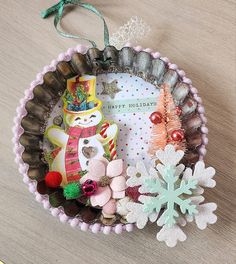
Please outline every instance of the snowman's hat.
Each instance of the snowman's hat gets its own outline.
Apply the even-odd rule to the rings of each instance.
[[[64,111],[65,113],[74,114],[89,114],[89,113],[101,108],[102,104],[102,102],[97,98],[96,97],[96,77],[91,75],[85,75],[81,76],[77,76],[67,80],[67,88],[64,93],[62,99],[63,97],[64,105]]]

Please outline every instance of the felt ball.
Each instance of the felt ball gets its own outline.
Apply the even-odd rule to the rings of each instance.
[[[171,136],[172,140],[177,141],[182,141],[184,138],[184,134],[183,130],[179,129],[175,130],[173,130],[171,134]]]
[[[51,171],[47,173],[45,177],[45,182],[48,187],[55,188],[59,187],[62,181],[62,177],[61,173],[60,173],[56,171]]]
[[[87,180],[83,183],[81,187],[84,195],[86,196],[90,196],[94,194],[97,190],[97,182],[93,180],[89,179]]]
[[[66,198],[66,199],[70,200],[68,199],[76,199],[80,197],[81,195],[81,187],[79,183],[77,182],[73,182],[71,183],[70,183],[65,186],[64,187],[63,193]]]
[[[149,118],[150,120],[153,124],[157,124],[162,122],[162,118],[163,118],[161,113],[159,112],[153,112],[150,116]]]

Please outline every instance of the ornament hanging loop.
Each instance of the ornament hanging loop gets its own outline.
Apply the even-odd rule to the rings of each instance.
[[[41,12],[41,17],[43,18],[47,18],[47,17],[56,13],[54,19],[54,25],[57,31],[60,35],[64,37],[71,38],[79,39],[87,41],[91,43],[93,47],[97,46],[95,42],[91,40],[79,35],[75,35],[64,32],[63,31],[59,29],[59,26],[63,16],[64,7],[69,4],[73,5],[77,5],[81,7],[90,11],[96,15],[101,19],[102,19],[104,28],[104,45],[107,46],[109,45],[109,33],[107,25],[103,16],[94,6],[88,3],[83,3],[79,0],[60,0],[58,3],[45,10]]]

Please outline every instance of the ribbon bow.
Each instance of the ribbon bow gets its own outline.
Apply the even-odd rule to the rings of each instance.
[[[64,37],[71,38],[82,39],[87,41],[91,43],[93,47],[96,47],[96,43],[93,41],[79,35],[74,35],[64,32],[58,28],[59,25],[63,16],[64,7],[69,4],[76,5],[77,5],[92,12],[100,18],[102,19],[104,27],[104,42],[105,46],[109,46],[109,33],[107,25],[104,18],[100,12],[92,5],[88,3],[83,3],[79,0],[60,0],[58,3],[45,10],[41,12],[41,16],[42,18],[46,18],[51,15],[55,13],[56,13],[55,17],[54,18],[54,25],[58,33]]]

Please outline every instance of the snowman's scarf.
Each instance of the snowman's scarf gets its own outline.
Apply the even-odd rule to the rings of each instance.
[[[69,136],[67,143],[65,155],[65,168],[68,182],[78,181],[81,177],[79,173],[82,170],[81,165],[79,161],[79,140],[82,138],[87,138],[95,135],[96,133],[96,126],[92,126],[94,127],[83,128],[79,127],[72,127],[68,129],[67,133]]]

